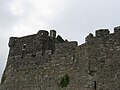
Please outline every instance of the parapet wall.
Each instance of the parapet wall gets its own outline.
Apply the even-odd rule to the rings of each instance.
[[[113,44],[111,43],[116,43],[120,44],[120,26],[114,28],[114,33],[109,33],[111,32],[107,29],[102,29],[96,30],[95,36],[92,36],[94,35],[90,33],[85,39],[86,43],[92,43],[97,44],[104,43]]]
[[[50,35],[49,37],[49,32],[44,30],[40,30],[37,34],[27,36],[18,38],[19,37],[11,37],[9,41],[9,43],[10,51],[9,56],[12,56],[21,55],[23,50],[25,51],[25,54],[30,54],[31,52],[31,54],[35,52],[43,51],[44,52],[46,50],[52,50],[54,49],[54,45],[56,36],[56,32],[53,30],[50,31]]]
[[[44,30],[41,30],[36,34],[23,37],[11,37],[8,45],[9,45],[10,48],[9,57],[17,56],[21,56],[22,59],[25,55],[29,54],[30,57],[36,56],[38,52],[41,52],[41,55],[47,54],[51,54],[56,53],[56,54],[60,53],[64,53],[69,52],[77,47],[77,43],[76,41],[70,42],[66,41],[66,43],[59,34],[57,38],[56,36],[56,32],[55,30],[51,30],[49,35],[49,32]]]

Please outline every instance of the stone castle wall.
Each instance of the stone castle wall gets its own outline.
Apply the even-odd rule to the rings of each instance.
[[[85,38],[86,42],[83,44],[78,46],[76,41],[71,42],[67,41],[66,41],[62,43],[57,43],[60,41],[57,41],[55,33],[49,36],[47,32],[46,31],[45,37],[38,36],[38,33],[34,35],[28,36],[27,37],[17,38],[14,43],[13,41],[15,41],[11,39],[9,44],[10,48],[10,53],[9,53],[7,65],[5,71],[3,75],[3,81],[0,86],[0,90],[65,90],[63,89],[70,90],[119,90],[120,88],[120,60],[119,62],[120,56],[120,27],[116,27],[114,33],[110,33],[108,29],[103,30],[103,29],[98,30],[96,31],[96,35],[94,37],[91,33]],[[62,76],[63,78],[66,74],[68,75],[70,80],[68,86],[63,88],[59,86]],[[26,44],[25,48],[24,49],[24,44]],[[45,47],[42,46],[45,45]]]

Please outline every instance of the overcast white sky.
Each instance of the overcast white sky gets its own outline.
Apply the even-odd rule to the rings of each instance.
[[[49,30],[54,28],[57,32],[59,34],[65,38],[69,40],[77,40],[80,44],[84,42],[84,38],[91,32],[94,33],[96,29],[103,28],[107,28],[112,30],[109,31],[113,32],[113,27],[120,25],[120,0],[0,0],[0,49],[0,76],[1,76],[5,66],[7,59],[8,51],[9,49],[7,45],[8,45],[9,37],[12,36],[19,36],[19,37],[27,35],[36,33],[41,29]]]

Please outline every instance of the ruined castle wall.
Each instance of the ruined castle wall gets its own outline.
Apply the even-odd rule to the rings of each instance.
[[[53,55],[45,54],[46,55],[42,56],[41,52],[37,52],[36,57],[27,57],[31,55],[27,54],[21,59],[20,55],[18,55],[14,57],[13,56],[9,58],[8,66],[10,66],[7,69],[7,72],[4,74],[9,77],[7,77],[3,84],[7,87],[12,88],[12,90],[20,90],[21,90],[22,87],[25,90],[31,89],[32,90],[45,90],[43,89],[52,90],[57,90],[61,87],[58,86],[61,78],[63,75],[68,74],[70,73],[72,77],[72,73],[71,70],[73,70],[72,65],[73,67],[74,60],[73,60],[75,52],[75,49],[77,45],[76,42],[72,42],[68,43],[64,43],[59,46],[58,44],[56,47],[55,53],[57,52],[57,49],[61,49],[63,50],[64,47],[66,47],[64,51],[61,51],[62,52],[66,51],[66,53],[60,53],[60,52],[56,54],[52,54]],[[12,72],[12,75],[9,74]],[[19,86],[18,87],[14,87],[17,86]],[[66,64],[67,62],[67,66]],[[8,72],[9,71],[11,72]]]
[[[48,37],[44,37],[44,39],[41,35],[38,39],[36,36],[37,35],[33,35],[29,36],[20,38],[16,38],[15,41],[14,46],[10,48],[9,57],[18,55],[22,55],[23,53],[26,54],[31,54],[32,56],[33,52],[35,55],[36,52],[43,51],[45,52],[45,50],[51,50],[55,49],[55,46],[53,41]],[[26,45],[25,49],[24,47],[23,49],[24,45]]]
[[[117,71],[118,73],[119,67],[119,61],[118,59],[120,58],[119,55],[120,54],[118,50],[117,52],[116,45],[112,44],[96,44],[98,45],[93,45],[89,46],[89,50],[91,51],[88,52],[89,56],[88,55],[89,59],[88,58],[89,62],[89,69],[92,73],[93,71],[93,78],[94,76],[97,84],[97,87],[100,89],[106,90],[108,89],[113,90],[111,89],[119,90],[119,88],[116,84],[115,81],[116,83],[114,76],[115,78]],[[119,44],[118,46],[120,46]]]
[[[120,73],[119,75],[119,70],[120,68],[119,68],[120,48],[119,34],[113,33],[114,34],[110,34],[105,37],[104,36],[100,37],[101,36],[97,37],[93,37],[92,40],[91,38],[92,42],[86,42],[86,45],[87,49],[86,47],[87,52],[86,50],[87,57],[86,61],[88,69],[87,68],[88,72],[88,76],[85,78],[87,78],[85,88],[92,88],[89,90],[93,90],[94,86],[94,83],[96,83],[96,85],[97,89],[95,90],[118,90],[120,89],[119,84],[119,80],[118,80]],[[82,80],[82,81],[86,82],[83,80]],[[81,63],[83,63],[82,61]],[[79,57],[80,59],[80,56]]]
[[[20,38],[16,38],[15,41],[14,46],[10,48],[10,52],[9,55],[12,56],[21,55],[22,51],[23,45],[26,44],[26,48],[24,49],[26,49],[26,53],[31,53],[32,51],[35,47],[34,43],[35,45],[35,39],[36,41],[35,35],[30,35],[32,36],[28,36]]]
[[[30,53],[24,53],[24,57],[21,58],[21,54],[16,53],[15,55],[9,55],[5,73],[4,74],[6,77],[4,81],[0,86],[0,90],[52,90],[102,90],[119,90],[120,88],[120,58],[120,37],[119,28],[116,28],[114,33],[109,33],[108,29],[104,30],[101,30],[97,31],[95,36],[94,37],[91,33],[86,37],[86,41],[83,45],[77,46],[77,42],[68,42],[57,44],[55,44],[54,40],[49,37],[42,38],[42,39],[38,36],[35,40],[39,43],[37,47],[36,54],[33,58]],[[62,77],[66,75],[67,73],[68,77],[69,75],[70,81],[67,87],[65,88],[60,87],[59,85]],[[48,47],[45,50],[44,55],[41,49],[38,49],[40,45],[44,44],[40,42],[42,42],[47,43]],[[25,43],[30,44],[26,42],[28,41],[28,40],[19,45],[18,42],[19,47],[15,45],[13,49],[17,47],[20,49],[20,47]],[[30,41],[31,45],[33,45],[32,38]],[[50,48],[52,45],[52,49],[48,49],[50,45]],[[27,46],[31,48],[33,47],[31,46]],[[33,50],[31,49],[27,48],[29,49],[27,50]],[[12,44],[14,43],[10,43],[10,45]],[[43,40],[45,41],[40,41]]]

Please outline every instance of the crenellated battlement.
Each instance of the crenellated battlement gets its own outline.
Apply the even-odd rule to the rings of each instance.
[[[110,31],[107,29],[98,29],[100,30],[96,30],[96,37],[103,37],[109,35]]]
[[[114,33],[119,34],[120,32],[120,26],[114,28]]]
[[[9,44],[8,44],[10,48],[10,51],[9,56],[13,56],[25,54],[32,54],[30,55],[35,56],[36,54],[36,52],[40,52],[41,51],[43,56],[46,52],[47,51],[51,51],[51,55],[55,50],[56,46],[56,44],[65,43],[65,42],[59,34],[56,38],[56,31],[54,30],[50,30],[50,32],[49,32],[45,30],[39,30],[37,34],[21,37],[10,37]],[[108,43],[120,43],[119,36],[120,38],[120,26],[114,28],[114,33],[109,33],[111,32],[107,29],[100,29],[95,31],[95,37],[91,32],[85,39],[86,43],[90,44],[91,43],[98,44],[103,43],[101,44]]]
[[[94,37],[93,34],[90,33],[86,38],[86,40],[85,38],[86,43],[99,43],[97,44],[104,43],[114,43],[119,39],[120,35],[120,26],[114,28],[114,33],[110,33],[109,29],[102,29],[96,30],[95,35]],[[119,41],[119,43],[120,43],[120,42]]]
[[[102,29],[96,30],[95,34],[94,36],[91,32],[85,39],[86,42],[78,46],[78,42],[65,40],[59,35],[56,35],[56,31],[54,30],[50,30],[50,32],[49,32],[45,30],[40,30],[37,34],[21,37],[10,37],[9,44],[10,49],[7,64],[1,80],[0,89],[1,90],[64,90],[62,89],[71,90],[120,90],[120,26],[114,28],[114,33],[109,33],[111,32],[107,29]]]
[[[21,55],[21,58],[23,58],[26,56],[24,55],[31,54],[31,57],[35,57],[37,52],[41,52],[41,55],[43,55],[47,53],[52,54],[54,53],[56,48],[57,48],[56,45],[57,43],[57,46],[61,44],[59,43],[65,43],[64,39],[62,39],[62,38],[59,34],[56,38],[56,31],[54,30],[50,30],[50,34],[48,31],[44,30],[39,30],[37,34],[27,36],[21,37],[10,37],[9,44],[10,49],[9,56],[9,57],[14,56]],[[71,45],[70,43],[66,43],[66,44]],[[67,52],[67,47],[66,50]]]

